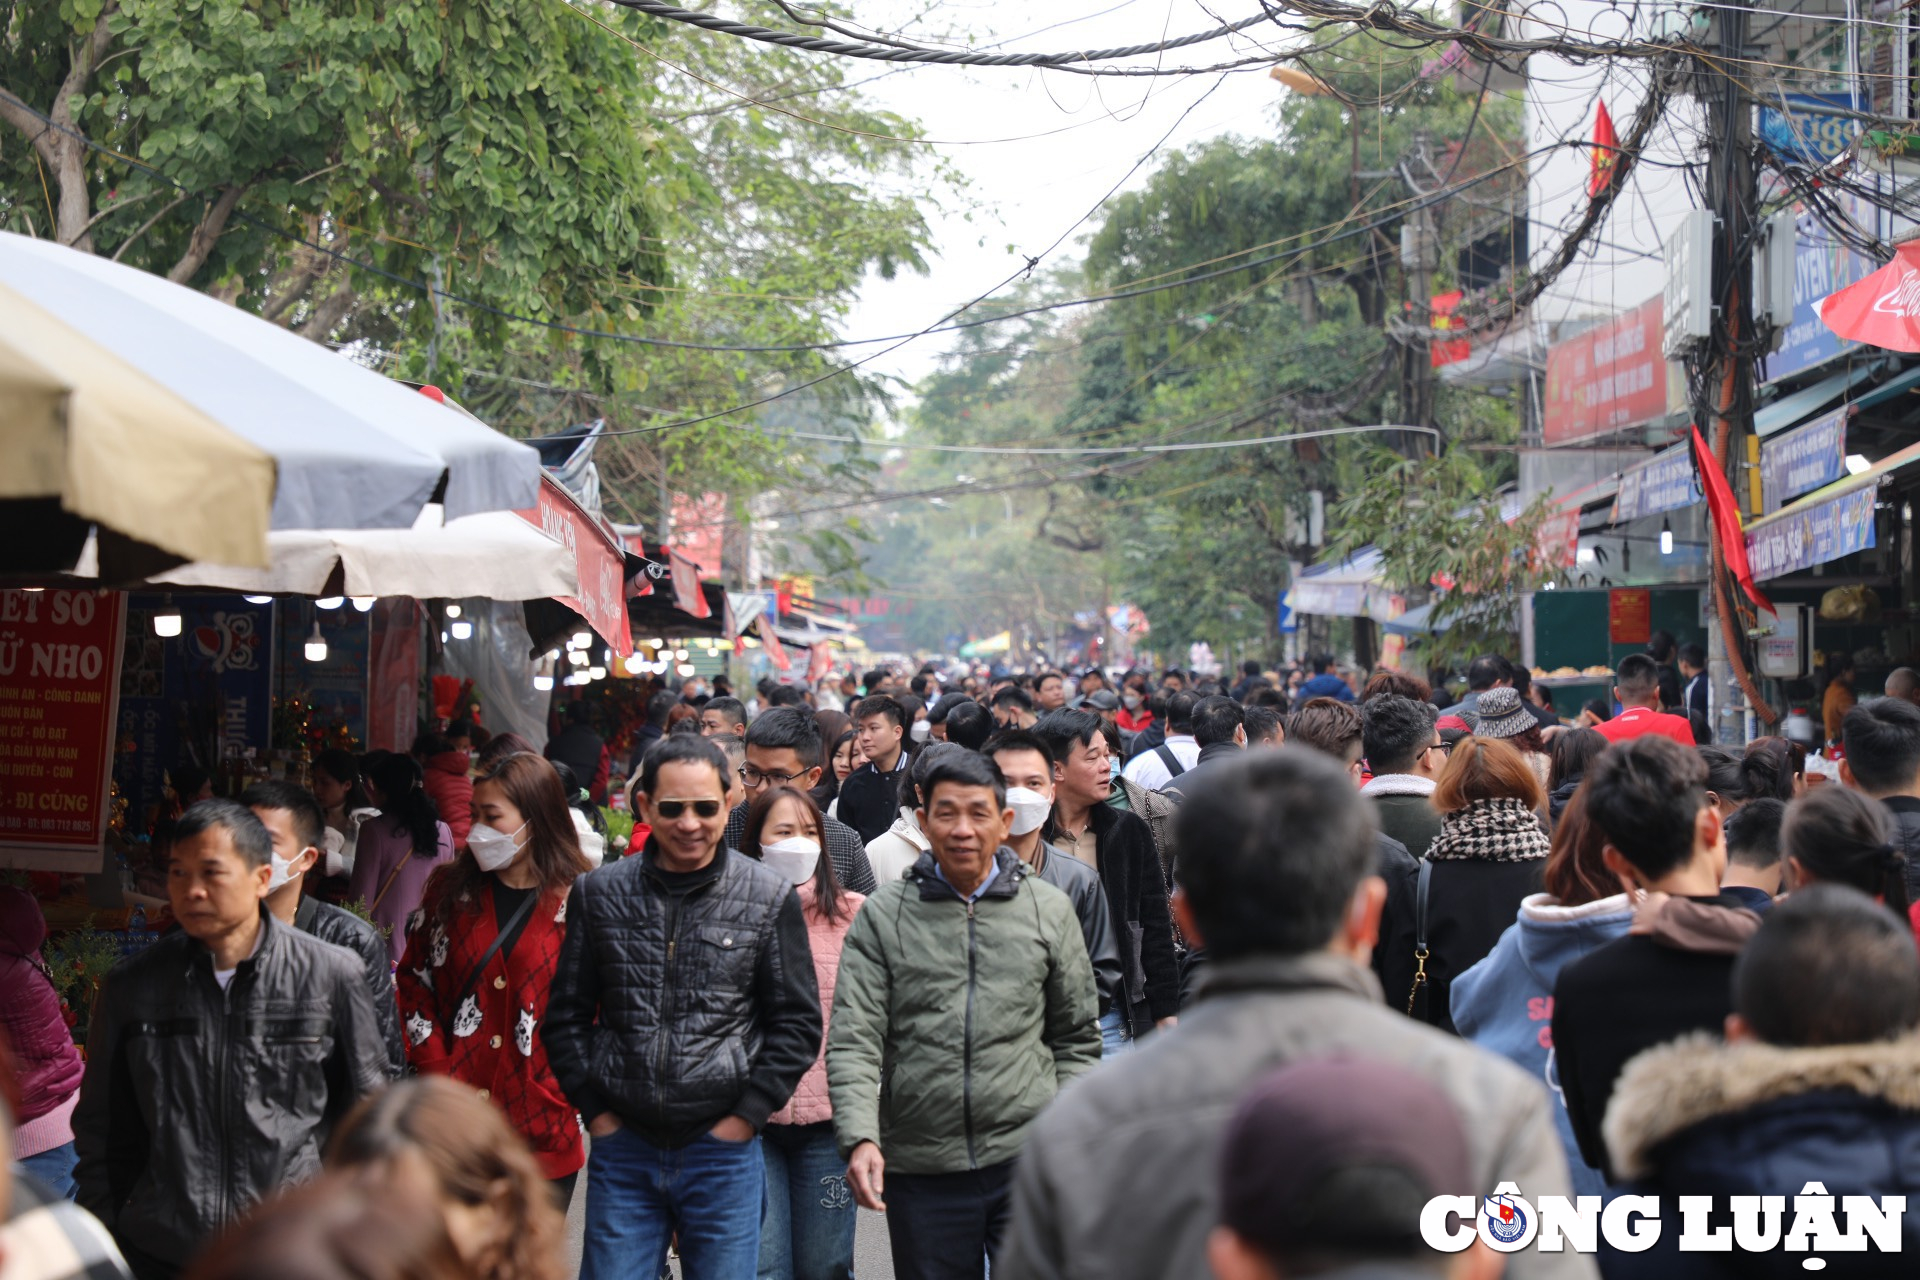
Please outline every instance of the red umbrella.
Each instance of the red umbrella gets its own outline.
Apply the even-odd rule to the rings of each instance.
[[[1920,241],[1898,245],[1894,261],[1854,284],[1833,293],[1819,304],[1820,317],[1841,338],[1855,340],[1886,349],[1920,354]]]

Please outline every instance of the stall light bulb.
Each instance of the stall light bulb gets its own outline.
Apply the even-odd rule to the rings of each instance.
[[[1596,559],[1596,553],[1594,548],[1589,546],[1580,546],[1576,553],[1576,563],[1584,565],[1593,563]]]
[[[377,601],[377,596],[352,596],[350,600],[355,610],[362,613],[370,612]]]
[[[183,628],[182,615],[169,597],[161,610],[152,615],[152,629],[157,636],[164,638],[179,637]]]
[[[314,603],[316,608],[323,610],[337,610],[345,603],[345,596],[330,596],[316,599]]]
[[[1873,464],[1863,455],[1855,454],[1845,456],[1845,465],[1849,475],[1859,475],[1870,469]]]
[[[535,675],[533,679],[533,686],[536,691],[545,692],[551,691],[554,685],[554,678],[550,675]]]
[[[682,648],[675,650],[673,655],[676,661],[684,663],[689,659],[691,653],[686,649]]]
[[[321,633],[317,618],[311,633],[304,645],[304,655],[307,661],[317,663],[326,661],[328,654],[328,645]]]
[[[248,603],[256,605],[267,605],[273,603],[274,597],[270,595],[246,595],[242,598]]]
[[[1664,520],[1659,539],[1660,552],[1663,556],[1672,554],[1674,547],[1674,537],[1669,521]]]
[[[587,673],[590,681],[597,681],[605,679],[607,675],[607,668],[597,665],[589,668]]]
[[[570,664],[577,667],[584,667],[590,664],[584,652],[576,650],[568,650],[567,657]]]
[[[449,642],[450,638],[449,632],[443,628],[440,638],[443,645]]]
[[[648,646],[656,650],[660,649],[665,643],[663,638],[656,637],[651,639],[647,642]]]
[[[561,655],[558,649],[548,651],[546,657],[548,661],[557,661]]]
[[[473,624],[470,620],[458,619],[450,623],[449,630],[453,639],[464,640],[471,638],[474,628]]]
[[[650,665],[638,652],[630,655],[624,660],[623,665],[626,672],[631,675],[638,675],[646,667]]]
[[[572,647],[583,650],[591,646],[593,637],[591,633],[587,631],[575,632],[572,638]]]
[[[462,607],[456,602],[449,601],[444,608],[445,616],[449,618],[459,618],[462,614]]]
[[[684,678],[693,676],[696,672],[695,666],[689,662],[680,662],[676,669],[679,675]]]

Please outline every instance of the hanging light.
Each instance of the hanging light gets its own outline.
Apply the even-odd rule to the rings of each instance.
[[[660,649],[665,643],[664,638],[656,637],[651,639],[647,642],[648,646],[656,650]]]
[[[534,675],[533,680],[533,686],[536,691],[545,692],[551,691],[554,685],[554,678],[550,675]]]
[[[474,628],[473,622],[464,618],[452,621],[449,626],[449,631],[453,639],[464,640],[471,638]]]
[[[607,675],[607,669],[602,666],[594,666],[589,668],[587,674],[589,679],[593,681],[597,681],[605,679]]]
[[[560,651],[556,649],[548,651],[546,657],[548,661],[557,661],[560,656]]]
[[[696,672],[695,666],[689,662],[680,662],[676,669],[679,675],[684,678],[693,676]]]
[[[589,631],[580,631],[573,634],[570,646],[583,651],[591,646],[593,638]]]
[[[328,656],[328,645],[321,632],[318,619],[316,618],[310,635],[304,644],[304,655],[307,661],[315,663],[324,662]]]
[[[247,603],[255,605],[268,605],[273,602],[274,597],[270,595],[245,595],[243,598]]]
[[[690,655],[689,651],[685,648],[675,649],[673,656],[676,661],[684,663],[689,659]]]
[[[1660,551],[1663,556],[1672,554],[1674,547],[1674,538],[1669,519],[1663,518],[1663,522],[1659,541]]]
[[[626,672],[631,675],[638,675],[642,669],[650,665],[637,651],[624,659],[623,666]]]
[[[440,638],[443,645],[447,644],[449,642],[450,638],[449,632],[443,628]]]
[[[162,607],[152,615],[152,629],[157,636],[165,638],[177,637],[181,634],[183,626],[182,616],[170,594],[165,597]]]
[[[450,601],[446,603],[444,611],[447,618],[459,618],[462,614],[462,607],[456,602]]]
[[[576,650],[568,650],[567,657],[570,664],[577,667],[585,667],[589,665],[589,660],[584,652]]]
[[[345,603],[345,596],[330,596],[316,599],[314,603],[316,608],[323,610],[337,610]]]
[[[352,596],[350,600],[355,610],[362,613],[370,612],[377,601],[377,596]]]

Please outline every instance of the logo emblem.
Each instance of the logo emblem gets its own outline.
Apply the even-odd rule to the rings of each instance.
[[[1512,1244],[1517,1242],[1526,1234],[1528,1223],[1526,1209],[1515,1197],[1504,1194],[1494,1194],[1485,1200],[1485,1228],[1494,1240],[1502,1244]]]

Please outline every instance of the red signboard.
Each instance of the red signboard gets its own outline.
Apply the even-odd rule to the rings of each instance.
[[[1666,370],[1662,348],[1662,297],[1656,295],[1632,311],[1549,348],[1544,413],[1544,439],[1547,446],[1567,444],[1655,420],[1667,412]]]
[[[380,599],[374,610],[368,674],[369,681],[366,744],[369,750],[408,751],[418,730],[420,667],[420,609],[416,601],[403,598]]]
[[[697,567],[699,576],[717,580],[721,574],[724,537],[730,517],[727,496],[721,493],[691,495],[675,493],[671,502],[671,544]]]
[[[118,699],[126,597],[120,592],[0,590],[0,865],[77,873],[102,871]]]
[[[1651,638],[1651,595],[1648,589],[1614,589],[1609,592],[1609,622],[1610,642],[1614,644],[1645,645]]]
[[[558,601],[581,614],[593,630],[611,647],[618,658],[632,653],[632,642],[627,613],[623,554],[617,543],[552,479],[543,474],[536,508],[515,513],[568,548],[574,557],[581,591],[579,597],[557,597]]]

